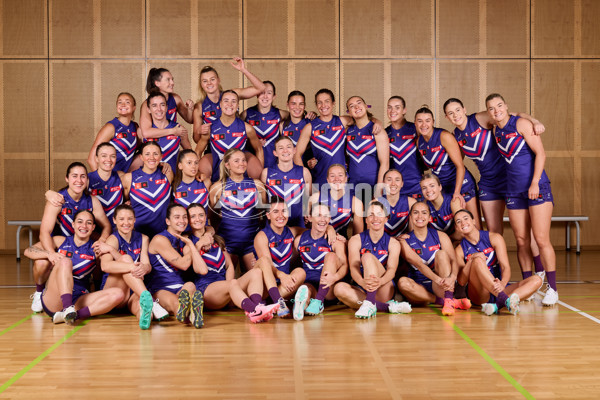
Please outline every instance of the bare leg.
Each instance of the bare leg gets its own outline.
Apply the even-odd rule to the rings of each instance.
[[[491,201],[482,201],[480,202],[483,214],[484,215],[488,231],[498,233],[502,235],[503,233],[503,217],[505,206],[505,200],[493,200]]]
[[[231,300],[230,291],[231,281],[219,281],[209,284],[205,291],[204,294],[205,309],[206,308],[214,310],[218,310],[224,308]]]
[[[479,209],[479,204],[476,197],[473,198],[472,198],[465,204],[465,208],[473,214],[475,224],[478,230],[480,230],[482,225],[481,223],[481,219]]]
[[[531,252],[531,238],[530,233],[531,227],[528,210],[509,210],[508,211],[510,223],[514,233],[517,244],[517,252],[518,259],[522,272],[531,272],[533,261],[533,256]]]

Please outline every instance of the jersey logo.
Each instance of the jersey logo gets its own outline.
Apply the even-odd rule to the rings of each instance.
[[[351,209],[347,208],[339,208],[337,209],[338,213],[350,213],[351,211]]]
[[[421,249],[412,249],[414,250],[416,254],[421,255],[422,253]]]
[[[332,250],[327,247],[320,246],[319,248],[318,246],[318,251],[323,252],[329,252]]]
[[[280,122],[277,120],[267,120],[267,122],[266,120],[267,124],[276,124]]]
[[[388,251],[386,250],[379,250],[378,253],[380,255],[387,255],[388,253]]]
[[[371,250],[363,248],[360,250],[360,254],[366,254],[371,253]]]
[[[477,136],[480,132],[481,134],[481,128],[478,128],[478,129],[471,133],[470,136],[473,137]]]
[[[290,179],[289,182],[291,184],[301,184],[302,182],[302,180],[300,179]]]
[[[199,194],[207,192],[206,191],[206,189],[195,189],[193,193],[195,194]]]
[[[429,251],[433,251],[438,250],[440,249],[440,245],[438,244],[437,244],[433,246],[429,246],[428,249]]]
[[[347,140],[350,141],[355,140],[356,138],[356,136],[347,136]]]
[[[208,111],[203,113],[204,117],[211,117],[216,115],[216,112],[214,111]]]
[[[233,137],[243,137],[245,133],[243,132],[233,132],[231,133]]]
[[[138,189],[147,188],[148,186],[148,182],[139,182],[135,184],[135,188]]]
[[[169,113],[170,115],[175,113],[176,112],[176,108],[172,108],[174,109],[169,109],[168,111],[168,115]]]
[[[283,182],[279,179],[274,179],[276,180],[269,180],[269,185],[273,186],[276,185],[281,185],[282,183]]]
[[[59,254],[60,253],[64,255],[69,258],[72,258],[73,254],[73,252],[65,250],[59,250]]]
[[[288,244],[293,242],[294,239],[292,238],[287,238],[289,239],[284,239],[284,244]]]
[[[94,196],[102,196],[103,194],[103,189],[92,189],[91,194]]]
[[[412,135],[403,135],[402,138],[403,140],[407,140],[412,139],[414,138],[414,134]]]
[[[88,260],[94,260],[94,256],[93,256],[86,254],[79,254],[80,258]]]
[[[223,140],[225,137],[225,135],[223,134],[213,134],[212,136],[214,140]]]
[[[285,136],[293,136],[293,133],[295,132],[291,131],[283,131],[282,135]]]
[[[274,248],[278,246],[278,243],[276,242],[271,242],[273,243],[269,243],[269,247],[272,248]]]
[[[440,151],[442,148],[441,146],[438,146],[433,148],[432,147],[431,151],[436,152]]]
[[[343,126],[334,126],[330,129],[333,131],[338,131],[343,129]]]
[[[187,197],[187,192],[175,192],[175,198],[178,198]]]
[[[256,120],[251,120],[247,121],[249,125],[253,126],[257,126],[260,125],[260,121]]]
[[[492,252],[494,249],[490,247],[483,250],[484,255],[485,254],[488,254]]]
[[[164,184],[168,181],[165,179],[158,179],[160,180],[155,180],[155,182],[157,185]]]
[[[310,252],[310,246],[302,246],[298,248],[299,252]]]
[[[506,139],[510,139],[518,136],[518,133],[516,132],[512,132],[514,133],[509,133],[505,135]]]
[[[175,135],[168,135],[165,137],[169,140],[173,140],[177,139],[177,136]]]
[[[61,210],[61,215],[70,215],[74,212],[72,210],[68,208],[65,208]]]
[[[121,190],[121,187],[119,186],[115,186],[117,187],[111,187],[110,190],[112,192],[116,192]]]

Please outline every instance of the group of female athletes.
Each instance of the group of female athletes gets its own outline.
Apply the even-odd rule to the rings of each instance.
[[[392,96],[387,103],[388,127],[372,116],[364,99],[355,95],[346,100],[347,116],[334,115],[335,95],[325,88],[315,94],[316,112],[307,112],[305,94],[296,90],[288,94],[287,111],[274,107],[275,85],[252,74],[239,57],[230,63],[252,83],[249,87],[223,91],[216,69],[204,66],[199,76],[200,102],[185,101],[175,93],[173,75],[164,68],[151,68],[147,80],[148,97],[140,106],[139,125],[133,120],[137,102],[129,92],[117,96],[117,116],[99,130],[87,160],[92,172],[78,161],[67,168],[65,188],[47,192],[39,243],[27,249],[26,255],[34,261],[33,311],[45,311],[56,323],[69,322],[127,307],[136,316],[142,329],[149,329],[152,320],[172,316],[199,329],[204,323],[203,309],[219,310],[232,302],[254,323],[291,315],[297,320],[322,313],[327,301],[339,301],[356,310],[357,318],[371,318],[379,312],[408,313],[415,304],[439,303],[445,316],[478,304],[486,315],[496,314],[503,308],[516,315],[521,300],[529,298],[548,280],[542,303],[549,306],[558,302],[555,274],[555,255],[549,236],[553,201],[549,180],[544,171],[545,155],[540,136],[545,126],[527,114],[511,114],[501,94],[490,94],[485,101],[486,111],[468,114],[460,99],[450,98],[444,104],[445,116],[456,126],[452,133],[436,127],[432,111],[425,106],[416,111],[413,124],[405,119],[406,105],[402,96]],[[509,285],[510,267],[501,227],[505,206],[516,238],[523,280]],[[481,176],[478,184],[462,162],[465,156],[475,161]],[[257,97],[257,104],[238,114],[239,100]],[[178,117],[193,125],[193,149],[187,130],[178,123]],[[482,230],[481,208],[488,230]],[[400,293],[406,301],[395,301]]]

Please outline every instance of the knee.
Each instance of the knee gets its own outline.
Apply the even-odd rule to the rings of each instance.
[[[122,303],[125,299],[125,292],[121,290],[118,288],[109,288],[111,289],[107,289],[107,296],[109,300],[110,304],[117,305]]]
[[[333,252],[330,252],[325,256],[324,261],[325,264],[330,265],[337,267],[338,261],[337,255]]]
[[[413,287],[414,281],[411,279],[407,277],[401,277],[398,282],[398,287],[400,291],[411,291]]]
[[[272,261],[269,257],[263,256],[258,259],[255,264],[255,269],[259,269],[263,271],[271,269]]]
[[[62,271],[67,270],[72,273],[73,265],[71,259],[65,257],[60,260],[54,267],[56,269]]]
[[[333,288],[333,292],[336,297],[341,299],[347,297],[348,289],[349,284],[342,282],[336,284]]]

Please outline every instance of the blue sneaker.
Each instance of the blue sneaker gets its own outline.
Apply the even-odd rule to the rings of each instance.
[[[285,318],[289,316],[290,315],[290,311],[286,304],[285,300],[282,298],[281,298],[278,300],[279,308],[277,312],[277,316],[280,318]]]
[[[324,309],[323,301],[316,299],[311,299],[311,300],[308,306],[305,311],[305,314],[313,316],[318,315],[322,313]]]
[[[496,304],[494,303],[486,303],[481,306],[482,308],[482,312],[487,315],[490,316],[494,314],[498,314],[498,308]]]
[[[294,300],[293,314],[293,318],[298,321],[303,319],[304,315],[304,311],[308,298],[309,290],[306,285],[303,285],[298,288]]]
[[[512,293],[508,299],[506,300],[505,304],[509,312],[513,314],[513,315],[517,315],[519,311],[519,307],[520,299],[519,295],[516,293]]]
[[[139,327],[143,330],[149,329],[151,323],[152,315],[153,304],[154,304],[152,297],[149,291],[146,290],[141,293],[139,300],[140,312]]]

